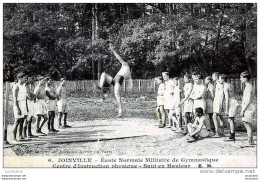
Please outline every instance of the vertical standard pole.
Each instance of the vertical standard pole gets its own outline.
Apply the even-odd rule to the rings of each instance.
[[[139,93],[141,92],[141,80],[138,81]]]
[[[179,128],[182,128],[182,106],[178,107],[180,108],[180,116],[179,119],[180,117],[179,122]],[[180,88],[181,90],[180,85],[180,80],[178,80],[178,85],[179,93],[178,97],[179,95],[179,99],[181,102],[181,93]]]
[[[8,113],[9,97],[9,82],[6,82],[6,90],[5,97],[4,108],[5,106],[4,111],[4,119],[3,121],[4,125],[3,123],[4,131],[3,138],[4,144],[9,144],[9,142],[7,140],[7,131],[8,117]]]

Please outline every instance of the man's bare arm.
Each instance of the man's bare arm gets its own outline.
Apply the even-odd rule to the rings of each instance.
[[[178,106],[182,105],[188,98],[189,100],[192,90],[193,85],[192,87],[191,85],[191,88],[188,90],[187,97],[186,97],[180,102]]]
[[[14,98],[16,107],[19,107],[17,96],[18,98],[18,94],[19,88],[17,85],[15,88],[14,94]]]
[[[252,90],[253,90],[252,86],[249,87],[250,93],[249,92],[248,97],[246,98],[247,102],[246,100],[244,107],[243,105],[242,108],[241,112],[244,113],[248,107],[251,102],[251,97],[252,99],[251,95],[252,97]]]
[[[52,93],[51,91],[47,90],[46,89],[46,94],[47,96],[53,98],[54,100],[57,96],[56,95],[56,93]]]

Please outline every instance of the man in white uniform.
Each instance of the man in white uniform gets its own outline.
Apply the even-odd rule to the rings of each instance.
[[[54,128],[55,111],[56,107],[56,101],[57,95],[56,91],[53,86],[53,82],[51,78],[49,77],[47,77],[47,81],[45,89],[46,93],[47,100],[46,101],[46,106],[48,114],[48,129],[49,133],[55,133],[59,131]]]
[[[167,72],[163,72],[162,75],[164,82],[165,86],[164,97],[164,109],[166,110],[168,121],[166,124],[168,124],[167,127],[171,128],[172,124],[172,112],[171,114],[170,110],[173,109],[173,98],[174,88],[174,84],[172,80],[170,80],[169,75],[169,73]]]
[[[158,77],[155,79],[157,84],[159,85],[158,88],[157,97],[157,101],[156,114],[159,121],[159,128],[161,128],[165,127],[166,114],[164,108],[164,91],[165,89],[162,77]]]
[[[67,91],[65,85],[66,85],[66,81],[64,77],[63,79],[62,77],[61,82],[58,88],[57,89],[58,100],[57,104],[58,110],[58,114],[59,128],[63,128],[62,129],[66,128],[70,128],[72,126],[67,125]],[[64,122],[62,126],[62,116],[63,118],[63,122]]]
[[[27,77],[25,73],[21,72],[20,74],[19,72],[17,76],[18,82],[14,85],[13,90],[13,96],[14,102],[13,109],[15,121],[14,124],[13,133],[13,137],[16,142],[17,140],[16,136],[18,127],[19,125],[19,140],[23,140],[24,139],[22,133],[23,135],[23,124],[25,119],[26,119],[28,111],[27,113],[27,109],[26,100],[27,95],[26,88],[25,84],[27,80]]]
[[[246,72],[241,73],[240,77],[241,83],[245,84],[245,88],[243,94],[242,103],[242,107],[241,114],[242,120],[246,128],[248,136],[248,144],[250,145],[254,145],[253,137],[252,124],[253,120],[253,116],[256,110],[256,98],[254,88],[252,84],[249,81],[251,77],[249,73],[250,72],[244,71]]]
[[[215,129],[215,135],[212,137],[217,138],[219,138],[219,132],[222,134],[224,134],[224,126],[222,118],[221,111],[223,110],[224,96],[224,88],[223,81],[219,81],[220,77],[219,77],[218,73],[213,73],[212,78],[215,83],[215,92],[213,104],[213,118]],[[220,132],[219,130],[220,127]]]
[[[29,138],[30,138],[37,137],[33,135],[31,130],[31,126],[33,119],[36,119],[37,117],[35,113],[35,98],[36,98],[34,93],[34,81],[32,77],[28,77],[28,80],[26,84],[27,96],[27,102],[28,114],[26,120],[24,124],[23,133],[24,138],[28,137]],[[28,130],[28,134],[27,132]]]
[[[192,91],[193,87],[192,80],[190,75],[186,75],[185,74],[184,79],[185,84],[183,88],[184,94],[184,99],[179,103],[178,107],[180,107],[182,104],[183,106],[184,119],[185,127],[183,133],[184,134],[186,135],[188,131],[187,130],[187,126],[191,121],[193,109],[193,101],[190,97],[190,95]]]
[[[190,98],[193,99],[194,103],[193,106],[193,110],[195,113],[195,109],[199,107],[201,107],[203,109],[203,113],[205,113],[206,107],[205,95],[206,93],[206,86],[203,84],[203,80],[202,75],[198,74],[194,79],[194,83],[192,92],[191,93]]]
[[[39,78],[39,82],[37,86],[35,88],[34,93],[36,97],[36,104],[35,102],[36,110],[36,114],[38,118],[37,117],[36,128],[36,134],[39,135],[47,135],[41,131],[41,129],[45,123],[46,122],[48,121],[47,113],[46,104],[45,100],[46,96],[45,88],[46,78],[45,78],[41,76]],[[44,119],[40,125],[41,119],[42,117]]]
[[[223,82],[224,86],[224,90],[225,104],[225,114],[229,115],[228,116],[228,119],[230,127],[230,135],[229,140],[231,140],[235,141],[235,123],[234,125],[235,116],[237,112],[238,105],[239,105],[237,100],[235,98],[234,86],[230,83],[227,82],[227,76],[224,74],[223,74],[220,76],[222,81],[225,81]]]
[[[212,77],[211,76],[207,76],[205,79],[206,93],[205,97],[206,103],[206,110],[205,115],[208,115],[210,126],[210,131],[215,133],[215,129],[213,119],[213,103],[215,92],[215,88],[212,82]]]

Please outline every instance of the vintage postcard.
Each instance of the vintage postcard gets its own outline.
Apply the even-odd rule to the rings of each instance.
[[[7,3],[2,3],[3,41],[2,55],[3,63],[3,168],[66,168],[70,169],[87,168],[155,168],[181,169],[188,168],[203,169],[203,173],[227,173],[225,168],[248,168],[242,171],[249,178],[254,178],[257,159],[257,3],[82,3]],[[8,172],[2,177],[8,179]]]

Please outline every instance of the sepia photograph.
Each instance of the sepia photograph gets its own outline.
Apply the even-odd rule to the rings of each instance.
[[[3,39],[2,63],[3,69],[3,168],[9,168],[257,168],[257,3],[86,3],[49,3],[2,3]]]

